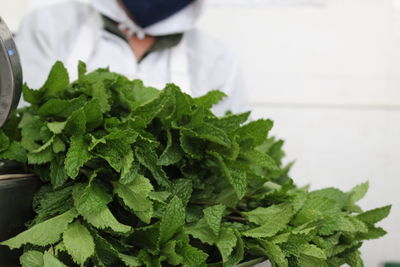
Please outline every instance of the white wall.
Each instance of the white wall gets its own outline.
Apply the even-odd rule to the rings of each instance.
[[[399,260],[400,239],[399,234],[400,211],[398,191],[400,187],[400,0],[326,0],[326,5],[312,6],[308,5],[294,6],[268,6],[236,5],[239,1],[219,1],[219,5],[211,7],[200,21],[200,27],[223,40],[235,49],[242,60],[248,83],[255,117],[269,117],[276,121],[273,134],[285,140],[288,160],[297,160],[291,174],[300,186],[311,183],[312,188],[335,186],[343,190],[348,190],[357,184],[369,179],[371,189],[365,200],[361,203],[364,208],[373,208],[391,203],[393,207],[391,216],[381,224],[390,233],[381,240],[366,242],[362,250],[367,267],[374,267],[386,260]],[[21,16],[28,8],[56,0],[0,0],[0,13],[15,30]]]
[[[19,24],[22,17],[27,11],[29,7],[29,1],[31,0],[12,0],[14,1],[6,0],[0,0],[0,17],[1,17],[6,21],[9,28],[13,31],[17,29]]]
[[[201,21],[201,27],[223,40],[236,50],[242,60],[246,74],[255,117],[270,117],[276,122],[273,134],[285,140],[288,161],[297,160],[291,175],[299,185],[311,184],[314,189],[333,185],[345,191],[366,180],[370,181],[370,192],[361,203],[365,210],[393,203],[392,215],[381,224],[390,234],[377,241],[366,242],[362,250],[367,267],[377,266],[387,260],[399,260],[400,240],[399,233],[400,211],[398,190],[400,186],[400,7],[400,1],[382,0],[327,0],[325,6],[257,7],[227,4],[210,9]]]

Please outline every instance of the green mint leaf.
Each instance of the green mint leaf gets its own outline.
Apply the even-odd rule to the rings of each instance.
[[[297,191],[299,192],[295,192],[291,197],[291,199],[290,204],[292,205],[294,213],[295,214],[303,207],[307,199],[308,195],[306,192],[302,191]]]
[[[246,151],[242,150],[240,154],[243,158],[251,164],[256,164],[257,166],[264,167],[270,170],[279,170],[279,168],[273,158],[268,155],[268,154],[255,150],[250,150]]]
[[[243,235],[248,237],[259,238],[271,237],[277,233],[285,228],[291,219],[293,215],[293,210],[291,206],[287,205],[282,207],[281,212],[276,213],[266,210],[264,216],[260,216],[260,211],[257,212],[255,216],[250,216],[252,219],[258,222],[265,220],[265,223],[260,226],[250,230],[244,232]]]
[[[113,183],[114,187],[114,193],[118,195],[123,201],[126,206],[130,209],[145,223],[149,224],[152,217],[153,209],[152,201],[149,198],[149,192],[153,191],[153,187],[148,179],[144,177],[139,175],[135,179],[132,183],[123,185],[123,184],[116,182]]]
[[[300,249],[302,254],[305,255],[320,259],[326,260],[327,259],[326,255],[323,250],[316,246],[311,244],[305,244],[307,245],[302,245]]]
[[[129,148],[129,145],[135,143],[138,137],[139,137],[139,133],[131,129],[125,129],[123,130],[115,128],[109,128],[107,129],[110,133],[100,138],[97,138],[91,134],[89,134],[91,141],[89,148],[90,151],[94,150],[98,145],[103,144],[107,144],[107,142],[114,141],[118,141],[122,143],[123,142],[125,146]]]
[[[334,217],[341,213],[340,212],[339,203],[336,203],[334,200],[323,197],[316,195],[312,195],[307,198],[304,204],[302,210],[299,211],[294,219],[293,223],[297,225],[306,223],[315,220],[323,218],[325,216],[329,216]]]
[[[95,247],[94,240],[87,228],[77,221],[68,226],[67,230],[63,234],[63,240],[66,249],[76,263],[80,265],[84,265],[87,260],[93,255],[95,251]]]
[[[139,105],[142,105],[149,102],[155,98],[160,94],[160,91],[154,88],[144,86],[142,81],[138,80],[135,80],[131,83],[133,83],[132,93],[135,100]]]
[[[160,94],[155,98],[149,102],[142,105],[135,109],[133,113],[131,113],[135,116],[140,117],[144,124],[145,125],[149,124],[168,104],[170,100],[170,95],[164,91],[164,92]]]
[[[101,236],[100,235],[97,231],[91,231],[91,233],[94,239],[95,243],[95,256],[93,257],[92,258],[95,263],[102,267],[113,266],[120,264],[121,264],[120,256],[120,252],[106,239]]]
[[[282,164],[282,160],[285,155],[285,153],[282,148],[283,148],[284,142],[283,140],[277,140],[276,141],[274,137],[268,137],[265,142],[261,145],[257,147],[257,150],[268,154],[276,161],[279,166]],[[291,163],[290,163],[287,168],[289,168],[293,164]]]
[[[118,233],[126,233],[130,231],[130,227],[120,223],[114,216],[111,212],[107,206],[110,202],[112,198],[106,191],[102,185],[97,183],[87,184],[89,185],[79,184],[76,185],[73,190],[73,194],[74,204],[79,214],[83,216],[85,220],[95,227],[101,229],[106,229],[108,228]]]
[[[65,164],[65,169],[67,173],[67,175],[73,179],[74,179],[78,176],[79,172],[79,170],[86,162],[90,160],[92,156],[91,155],[88,151],[88,146],[83,137],[84,136],[73,136],[72,138],[71,136],[71,141],[70,146],[66,155]]]
[[[303,208],[316,210],[324,214],[338,214],[339,212],[338,203],[337,203],[333,200],[328,198],[316,195],[310,195],[304,204]]]
[[[35,211],[38,215],[35,217],[34,222],[35,224],[40,223],[58,215],[62,214],[73,208],[72,195],[72,188],[71,186],[63,188],[64,189],[54,190],[49,186],[45,187],[42,187],[36,194],[33,201],[33,206]]]
[[[197,137],[201,139],[216,143],[225,147],[230,148],[231,146],[231,142],[229,138],[226,133],[222,130],[208,123],[203,123],[197,127],[193,128],[192,131],[186,131],[183,133],[190,134],[194,137]]]
[[[159,192],[153,191],[149,193],[149,199],[150,199],[157,202],[164,204],[166,204],[166,200],[172,195],[168,192],[164,191]]]
[[[136,109],[136,108],[149,102],[157,97],[160,93],[160,91],[156,89],[144,86],[142,81],[138,80],[130,81],[128,79],[120,77],[118,80],[119,86],[117,93],[120,101],[128,106],[132,110]]]
[[[7,150],[10,145],[10,140],[6,134],[1,130],[0,131],[0,153],[6,150]]]
[[[366,224],[359,220],[355,217],[339,215],[336,215],[338,216],[326,218],[324,224],[319,228],[319,233],[323,235],[330,235],[338,231],[342,232],[355,233],[364,233],[368,232],[368,228],[367,228]]]
[[[42,151],[38,152],[35,153],[35,152],[28,153],[28,163],[34,165],[34,164],[37,165],[43,164],[51,162],[54,157],[54,153],[52,149],[53,148],[49,146]]]
[[[247,146],[254,147],[263,144],[267,136],[273,125],[273,122],[270,120],[258,120],[251,122],[242,126],[234,132],[239,136],[239,142],[246,145]]]
[[[215,245],[218,249],[223,259],[224,263],[234,262],[238,262],[243,256],[243,243],[239,234],[232,229],[228,228],[221,228],[218,235],[216,235],[209,225],[204,217],[200,220],[194,225],[186,227],[185,232],[195,238],[200,240],[204,243],[211,245]]]
[[[238,204],[239,200],[237,193],[234,188],[228,186],[228,187],[222,190],[217,196],[217,201],[224,205],[228,207],[234,208]]]
[[[353,223],[349,219],[344,216],[340,215],[339,215],[325,219],[324,223],[319,230],[320,235],[329,235],[333,234],[338,231],[354,233],[359,231],[358,230]],[[364,230],[366,226],[364,224]]]
[[[280,247],[270,242],[266,241],[258,241],[260,242],[265,253],[268,257],[271,263],[274,264],[279,267],[285,267],[289,266],[286,258]]]
[[[310,196],[316,196],[324,198],[329,199],[335,202],[337,207],[339,207],[341,209],[348,203],[349,199],[348,195],[338,189],[334,188],[324,188],[326,189],[317,190],[310,193]]]
[[[160,249],[160,225],[161,224],[158,223],[147,226],[138,228],[136,228],[130,236],[132,240],[132,244],[138,246],[145,248],[158,253]]]
[[[21,138],[21,131],[18,127],[19,124],[21,119],[21,116],[17,115],[17,112],[13,112],[10,116],[6,122],[2,127],[2,130],[9,139],[14,141],[22,139]]]
[[[180,138],[179,139],[180,145],[182,149],[186,154],[186,156],[187,156],[194,159],[202,159],[205,151],[204,150],[205,145],[204,144],[203,140],[194,138],[181,132]]]
[[[135,152],[136,157],[142,165],[146,167],[151,173],[159,185],[166,187],[170,187],[170,182],[166,174],[162,168],[157,164],[158,160],[157,154],[153,151],[148,149],[146,149],[143,147],[136,147]]]
[[[356,216],[357,219],[366,223],[370,223],[371,224],[376,223],[382,220],[388,216],[390,212],[391,208],[391,205],[390,205],[370,210],[360,214]]]
[[[59,118],[68,118],[75,111],[81,108],[87,102],[87,98],[83,95],[80,96],[72,99],[67,99],[67,100],[55,98],[49,100],[42,105],[38,110],[38,114],[43,117],[52,116]]]
[[[122,168],[119,182],[123,184],[128,184],[134,181],[139,174],[139,163],[135,161],[133,161],[133,153],[129,153],[124,156],[123,160],[123,164]]]
[[[35,116],[30,113],[24,113],[18,127],[21,128],[21,136],[22,134],[21,142],[22,146],[26,149],[30,151],[32,151],[39,148],[41,146],[35,142],[38,141],[43,141],[44,137],[41,133],[41,130],[44,125],[43,121],[37,116]]]
[[[64,129],[65,133],[72,136],[75,135],[84,135],[86,132],[86,116],[84,108],[80,108],[72,113],[72,115],[67,119],[66,124]]]
[[[27,162],[27,155],[26,151],[20,143],[16,142],[12,142],[6,151],[0,152],[0,159],[14,160],[20,162],[24,163]]]
[[[222,228],[219,235],[217,242],[216,240],[216,245],[218,249],[219,250],[223,260],[223,262],[227,262],[237,243],[237,237],[232,229],[226,228]]]
[[[227,115],[223,117],[210,119],[209,122],[213,125],[225,131],[226,132],[231,132],[237,130],[241,125],[247,121],[250,115],[250,112],[246,112],[244,113]]]
[[[108,77],[102,78],[103,73],[98,73],[94,72],[94,73],[89,74],[84,77],[83,82],[84,86],[87,86],[89,92],[86,93],[90,94],[94,99],[98,100],[101,108],[101,112],[106,112],[110,111],[111,107],[110,103],[111,93],[106,88],[105,81],[103,80],[107,78]]]
[[[219,236],[220,226],[221,226],[221,222],[224,212],[226,208],[224,205],[215,205],[204,209],[204,217],[207,223],[210,228],[214,233],[217,236]]]
[[[178,179],[174,180],[171,186],[170,191],[171,195],[179,197],[181,200],[184,206],[186,206],[190,199],[192,195],[193,189],[192,181],[188,179]]]
[[[238,198],[239,199],[240,199],[246,194],[247,188],[247,180],[246,173],[242,171],[228,168],[228,167],[224,161],[223,157],[219,154],[215,152],[209,152],[210,154],[216,158],[221,169],[222,173],[228,180],[234,189]]]
[[[181,120],[183,116],[185,116],[190,113],[194,104],[193,101],[192,97],[187,94],[182,92],[176,85],[172,84],[168,84],[165,89],[166,90],[171,90],[173,95],[174,95],[175,101],[175,112],[174,117],[176,121],[177,121]]]
[[[59,255],[59,253],[63,252],[67,253],[67,250],[63,241],[61,241],[55,246],[54,247],[54,251],[56,255]]]
[[[309,222],[314,222],[316,221],[324,218],[324,214],[321,212],[317,210],[311,209],[303,209],[299,212],[298,212],[292,222],[295,226],[297,226],[308,223]]]
[[[64,66],[62,62],[58,61],[53,66],[51,70],[47,80],[43,86],[40,90],[44,95],[45,99],[47,99],[60,96],[63,92],[63,91],[69,84],[69,76],[67,70]]]
[[[125,166],[124,175],[126,175],[125,171],[129,171],[131,162],[133,161],[133,153],[129,143],[125,142],[125,139],[119,140],[112,140],[106,141],[106,144],[98,144],[93,151],[97,156],[102,158],[107,161],[110,166],[119,173]]]
[[[184,244],[180,243],[178,247],[177,252],[182,256],[183,260],[183,266],[188,267],[203,267],[207,266],[206,261],[208,257],[208,254],[198,249],[193,247],[188,244]]]
[[[155,257],[151,254],[144,250],[141,250],[138,256],[139,258],[143,263],[146,267],[161,267],[160,258],[156,257]]]
[[[104,187],[100,184],[95,182],[90,184],[77,184],[74,186],[72,194],[74,202],[75,207],[80,214],[84,216],[95,213],[98,213],[106,207],[112,201],[112,196],[107,193]]]
[[[177,246],[177,241],[175,240],[171,240],[165,244],[161,252],[162,257],[166,257],[166,261],[170,264],[172,265],[176,265],[183,264],[184,262],[183,257],[176,252]]]
[[[32,250],[30,250],[25,252],[21,255],[20,260],[22,267],[43,267],[44,263],[43,258],[43,253],[38,251]]]
[[[66,151],[66,147],[64,142],[58,137],[56,137],[54,138],[53,147],[53,152],[57,154],[61,152],[65,152]]]
[[[52,146],[52,145],[54,141],[55,136],[52,136],[49,140],[45,141],[45,143],[41,146],[36,149],[31,151],[31,153],[37,153],[45,151],[45,150],[51,146]]]
[[[43,266],[46,267],[68,267],[60,261],[54,256],[48,252],[46,251],[45,250],[43,258],[44,264]]]
[[[98,99],[94,99],[86,103],[83,109],[85,114],[86,124],[86,125],[89,129],[93,129],[101,125],[103,118],[103,114],[101,110],[101,105]]]
[[[363,222],[355,217],[351,216],[347,216],[346,219],[351,222],[355,230],[354,232],[361,233],[367,233],[368,231],[368,226]]]
[[[182,203],[182,202],[178,197],[174,197],[170,202],[167,207],[163,214],[160,225],[160,243],[162,244],[166,242],[172,238],[180,228],[184,225],[185,221],[185,208]]]
[[[67,122],[49,122],[51,123],[47,123],[47,126],[50,131],[55,134],[61,134],[65,128]]]
[[[301,267],[316,266],[320,266],[324,264],[325,260],[321,259],[320,259],[306,255],[302,254],[297,258],[297,264]]]
[[[36,90],[29,88],[25,83],[22,88],[23,97],[25,101],[33,105],[36,105],[41,103],[43,95],[43,92],[38,90]]]
[[[120,223],[114,216],[111,212],[108,207],[103,207],[101,210],[95,213],[90,213],[83,215],[87,222],[88,222],[95,227],[99,229],[110,229],[118,233],[128,233],[131,229],[131,227]]]
[[[46,221],[38,224],[27,230],[10,239],[0,243],[0,244],[5,245],[13,249],[18,248],[28,243],[33,245],[44,246],[55,243],[60,240],[62,234],[67,228],[69,223],[79,214],[73,209],[69,211]]]
[[[260,207],[248,212],[242,212],[249,221],[258,225],[261,225],[266,224],[279,214],[284,213],[290,212],[292,209],[290,205],[285,204],[283,205],[273,205],[267,208],[261,207]]]
[[[244,246],[244,242],[242,238],[241,239],[241,234],[236,230],[234,230],[237,240],[237,241],[236,245],[231,254],[227,259],[224,264],[224,267],[230,266],[234,266],[241,262],[243,260],[244,256],[244,250],[245,250]]]
[[[361,240],[367,240],[376,239],[385,236],[387,233],[383,228],[379,227],[372,226],[368,226],[368,232],[366,233],[362,233],[357,236],[358,239]]]
[[[220,91],[215,90],[209,92],[205,95],[194,99],[195,103],[199,106],[201,106],[207,109],[209,109],[216,104],[222,101],[222,99],[226,97],[226,96],[227,95]]]
[[[194,238],[198,239],[204,243],[211,245],[215,244],[219,236],[215,236],[215,235],[207,223],[204,218],[202,218],[195,224],[190,226],[186,226],[185,229],[185,233],[189,234],[190,235]]]
[[[167,125],[173,120],[176,118],[176,109],[177,105],[176,100],[176,92],[171,86],[167,86],[161,93],[161,97],[165,99],[165,104],[157,115],[156,117],[163,123]]]
[[[350,253],[346,254],[345,258],[345,262],[350,266],[353,267],[364,267],[364,265],[363,261],[361,257],[361,253],[358,251],[353,251]]]
[[[78,79],[80,80],[84,78],[84,76],[87,72],[87,68],[86,63],[82,62],[84,61],[79,61],[78,66]]]
[[[158,160],[158,165],[166,166],[175,164],[179,162],[183,157],[183,152],[179,145],[179,142],[177,138],[173,138],[172,134],[170,130],[167,130],[167,143],[166,147],[164,151],[161,155]]]
[[[64,185],[64,183],[68,180],[68,176],[65,169],[64,160],[65,160],[63,155],[58,155],[54,157],[50,163],[50,174],[51,184],[52,184],[54,188],[58,188]]]
[[[124,264],[129,267],[133,267],[142,266],[142,264],[140,260],[136,257],[131,256],[119,253],[118,255],[121,260],[122,260]]]
[[[364,182],[366,183],[363,183],[354,187],[349,193],[350,195],[350,200],[353,204],[354,203],[360,200],[365,196],[368,191],[369,187],[369,183],[368,182]]]

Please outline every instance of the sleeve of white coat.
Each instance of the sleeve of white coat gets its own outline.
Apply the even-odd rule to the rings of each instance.
[[[228,97],[216,106],[213,108],[214,112],[218,115],[223,115],[227,111],[231,111],[234,113],[239,113],[243,112],[250,111],[250,105],[248,99],[248,95],[245,84],[243,72],[240,64],[238,60],[231,55],[231,60],[230,64],[226,66],[229,70],[226,76],[225,81],[222,86],[222,87],[218,89],[225,93]]]
[[[52,66],[58,60],[65,62],[68,57],[76,39],[77,34],[83,22],[86,18],[90,11],[88,6],[78,2],[72,1],[68,2],[46,6],[36,10],[27,15],[23,20],[16,37],[16,43],[21,59],[24,77],[24,81],[32,88],[39,88],[43,85]]]
[[[18,33],[16,37],[16,43],[20,56],[23,70],[24,82],[27,82],[30,87],[35,88],[39,88],[43,84],[52,65],[58,59],[55,53],[54,48],[56,44],[52,38],[50,31],[51,24],[48,17],[46,18],[45,14],[40,15],[38,12],[34,12],[25,17],[21,25]]]

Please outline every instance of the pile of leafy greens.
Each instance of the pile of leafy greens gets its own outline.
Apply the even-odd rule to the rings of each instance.
[[[79,63],[79,80],[70,84],[67,71],[59,61],[54,66],[47,81],[40,90],[23,89],[24,98],[31,106],[18,111],[0,132],[0,158],[21,162],[42,179],[43,185],[34,197],[33,208],[37,215],[28,225],[28,230],[0,244],[13,248],[25,248],[19,262],[25,267],[42,266],[235,266],[244,262],[249,266],[267,259],[275,266],[339,266],[346,263],[352,266],[363,266],[359,251],[362,241],[382,237],[386,231],[374,225],[388,215],[390,206],[364,212],[356,203],[366,194],[368,183],[359,185],[349,192],[342,192],[334,187],[310,192],[307,188],[297,188],[288,174],[290,166],[281,167],[283,142],[267,136],[273,123],[269,120],[248,121],[249,113],[233,114],[217,117],[211,111],[211,107],[223,99],[224,93],[213,91],[196,99],[184,93],[176,85],[168,84],[162,91],[146,87],[138,80],[130,81],[125,77],[103,68],[87,75],[85,64]]]

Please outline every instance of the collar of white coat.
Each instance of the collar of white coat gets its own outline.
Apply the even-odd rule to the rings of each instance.
[[[120,23],[123,28],[126,29],[131,33],[152,35],[153,36],[158,36],[185,32],[193,28],[203,10],[204,4],[204,0],[199,0],[195,1],[174,15],[164,20],[145,28],[140,27],[134,23],[120,6],[116,0],[90,0],[90,3],[101,13]]]

